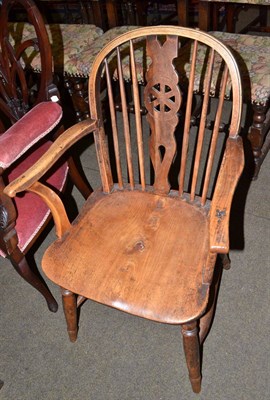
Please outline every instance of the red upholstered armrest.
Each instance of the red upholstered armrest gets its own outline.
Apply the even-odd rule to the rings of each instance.
[[[4,168],[4,169],[8,167],[31,147],[52,130],[59,122],[62,116],[62,109],[58,103],[49,101],[40,103],[33,108],[10,128],[0,136],[0,167]]]

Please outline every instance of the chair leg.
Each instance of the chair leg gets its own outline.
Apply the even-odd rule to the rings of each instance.
[[[84,78],[73,78],[66,76],[64,79],[64,85],[68,92],[71,98],[75,113],[76,119],[77,122],[81,121],[90,117],[89,110],[89,106],[85,100],[87,97],[87,92],[85,88],[85,83],[86,79]]]
[[[69,169],[69,174],[74,184],[81,193],[84,198],[87,199],[90,195],[92,193],[92,189],[88,182],[87,182],[86,178],[83,178],[81,174],[79,172],[76,164],[73,158],[69,157],[68,161]]]
[[[197,321],[189,323],[182,325],[183,345],[185,353],[186,361],[189,372],[189,377],[192,387],[192,388],[195,393],[199,393],[201,389],[201,377],[200,354],[200,345],[198,332]]]
[[[262,150],[264,140],[265,132],[265,127],[264,123],[266,118],[267,106],[263,106],[258,104],[253,104],[253,122],[248,134],[248,138],[251,144],[252,149],[254,158],[255,167],[253,177],[255,180],[258,176],[261,164]]]
[[[15,269],[24,280],[26,281],[41,293],[44,297],[47,303],[48,307],[50,311],[55,312],[58,310],[58,305],[56,301],[44,282],[43,281],[42,277],[33,272],[28,263],[23,253],[17,248],[9,257],[10,260]]]
[[[225,268],[225,262],[221,256],[221,261],[222,265],[217,264],[215,267],[215,272],[213,280],[211,286],[209,296],[209,301],[208,306],[204,315],[200,318],[199,323],[200,330],[199,333],[200,345],[201,343],[201,346],[204,341],[210,330],[213,321],[217,300],[219,287],[221,279],[222,273],[222,268]],[[228,261],[228,256],[227,259]]]
[[[78,329],[77,312],[77,306],[76,295],[72,292],[66,289],[62,289],[62,297],[63,307],[67,325],[67,329],[70,341],[75,342],[77,338]]]
[[[230,254],[219,254],[219,256],[221,260],[223,269],[228,270],[231,268],[231,261],[229,255]]]

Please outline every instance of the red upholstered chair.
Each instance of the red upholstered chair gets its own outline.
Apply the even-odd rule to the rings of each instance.
[[[52,73],[52,56],[47,34],[41,15],[32,0],[3,0],[0,19],[0,256],[9,258],[12,264],[22,277],[39,291],[45,298],[51,311],[56,312],[58,305],[40,275],[30,267],[26,259],[25,255],[49,220],[50,214],[49,208],[34,194],[27,194],[17,198],[14,202],[3,193],[6,184],[22,173],[38,160],[49,148],[52,143],[52,135],[48,136],[51,132],[59,135],[62,129],[59,125],[62,115],[62,108],[57,102],[59,98],[57,87],[53,84]],[[15,50],[9,40],[8,35],[8,16],[12,6],[18,2],[25,8],[30,23],[34,25],[36,38],[23,41]],[[65,187],[68,172],[70,172],[75,184],[81,191],[86,199],[91,191],[78,173],[73,161],[69,160],[61,163],[45,180],[59,192]],[[27,60],[25,56],[25,50],[31,46],[40,51],[41,65],[41,73],[37,76],[27,69]],[[11,126],[6,130],[7,125]]]

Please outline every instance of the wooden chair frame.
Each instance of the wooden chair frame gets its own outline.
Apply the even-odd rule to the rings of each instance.
[[[242,141],[239,135],[242,104],[242,95],[240,74],[235,60],[227,47],[210,35],[192,29],[168,26],[141,28],[127,33],[111,41],[99,54],[94,62],[89,80],[89,99],[91,114],[91,119],[81,122],[67,130],[52,146],[49,152],[42,157],[39,162],[4,189],[7,195],[13,197],[18,193],[25,190],[39,194],[50,208],[55,222],[57,240],[47,252],[43,260],[43,267],[49,277],[62,287],[63,302],[69,336],[71,341],[76,341],[78,330],[77,309],[87,297],[136,315],[162,322],[182,325],[183,343],[193,392],[199,392],[201,387],[200,347],[209,331],[216,300],[217,288],[221,271],[215,268],[217,255],[221,254],[226,267],[228,263],[229,239],[229,217],[234,191],[244,166],[244,159]],[[206,245],[205,259],[202,276],[199,280],[200,289],[196,288],[199,281],[190,283],[193,292],[199,291],[199,305],[194,305],[192,295],[186,297],[183,292],[183,308],[170,311],[170,307],[161,306],[151,298],[156,296],[145,296],[145,284],[138,292],[128,289],[132,283],[119,287],[119,301],[110,283],[115,279],[109,267],[115,256],[106,252],[108,259],[102,260],[109,264],[104,272],[106,277],[98,283],[98,274],[103,272],[101,263],[95,273],[96,280],[83,278],[85,289],[79,288],[75,275],[79,277],[82,259],[85,255],[80,255],[79,231],[83,228],[83,219],[95,212],[95,207],[99,207],[100,201],[107,201],[116,195],[117,203],[125,197],[142,206],[157,200],[157,209],[166,209],[167,200],[178,207],[182,203],[190,210],[200,210],[207,220],[209,240]],[[92,132],[94,136],[102,184],[102,189],[93,192],[81,211],[81,215],[74,224],[70,224],[62,202],[51,189],[42,184],[38,181],[72,145]],[[178,79],[172,61],[177,55],[178,37],[194,40],[193,54],[185,110],[181,161],[178,190],[172,190],[168,181],[168,172],[175,153],[175,144],[172,137],[177,121],[177,112],[183,101],[178,86]],[[197,48],[201,42],[213,49],[210,54],[208,76],[206,80],[205,96],[190,191],[184,191],[185,174],[187,162]],[[147,118],[152,131],[149,145],[155,176],[154,184],[149,186],[145,181],[140,103],[134,52],[134,42],[147,36],[147,51],[152,60],[147,76],[148,83],[145,88],[145,104],[148,111]],[[211,74],[216,52],[222,57],[228,67],[225,71],[216,115],[202,191],[200,195],[195,194],[201,155],[201,147],[205,129],[210,89]],[[137,135],[140,183],[136,183],[133,168],[127,105],[121,66],[120,48],[123,43],[129,43],[132,81],[135,95],[135,120]],[[233,95],[230,130],[211,202],[208,196],[209,183],[218,134],[226,84],[230,74]],[[115,107],[113,99],[112,83],[110,77],[110,56],[113,50],[117,52],[117,69],[122,105],[123,124],[128,174],[128,183],[124,182],[123,171],[120,161]],[[103,73],[106,76],[111,117],[111,123],[116,159],[117,179],[113,180],[108,151],[101,106],[100,87]],[[125,266],[130,257],[140,257],[148,246],[143,239],[138,240],[136,234],[130,232],[131,242],[125,249],[120,265],[125,273],[130,269]],[[64,263],[71,253],[64,255],[60,261],[54,246],[58,247],[70,239],[77,228],[76,240],[71,242],[76,260],[72,259],[69,271],[62,275],[61,265],[57,272],[53,271],[55,266]],[[219,275],[214,284],[215,299],[208,305],[208,297],[215,270]],[[169,305],[179,289],[177,280],[171,279]],[[110,237],[115,245],[121,243],[116,231]],[[160,35],[167,37],[163,45],[158,41]],[[96,234],[97,242],[90,244],[97,248],[100,235]],[[128,300],[123,301],[121,297],[126,290]],[[105,211],[112,215],[113,209],[106,206]],[[177,241],[171,231],[164,233]],[[87,232],[83,237],[90,235],[91,229],[86,226]],[[161,156],[161,146],[165,147],[165,155]],[[150,228],[156,229],[154,219]],[[95,218],[90,225],[95,229]],[[168,106],[161,106],[161,99]],[[92,289],[95,295],[88,295]],[[160,92],[160,102],[156,101]],[[119,221],[115,212],[115,221]],[[144,300],[146,307],[141,307]],[[87,255],[87,266],[90,259]],[[127,225],[127,219],[122,224]],[[149,309],[151,303],[153,308]]]

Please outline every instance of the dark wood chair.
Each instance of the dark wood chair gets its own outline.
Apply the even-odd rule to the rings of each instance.
[[[221,270],[216,261],[219,254],[227,267],[229,247],[229,229],[230,209],[235,189],[244,165],[242,141],[239,135],[242,104],[241,78],[235,60],[229,49],[212,36],[192,29],[170,26],[158,26],[137,29],[111,41],[96,57],[89,79],[89,99],[91,119],[81,122],[67,130],[32,168],[5,188],[5,194],[12,197],[22,191],[38,193],[50,208],[55,219],[57,239],[46,251],[42,263],[45,274],[62,289],[64,309],[70,340],[76,341],[78,328],[77,309],[87,298],[147,319],[181,326],[186,359],[193,391],[199,393],[201,386],[200,350],[211,324]],[[84,205],[75,221],[70,224],[62,202],[51,189],[42,184],[39,180],[72,145],[92,132],[94,136],[101,180],[101,188],[93,192]],[[194,84],[200,78],[196,71],[197,53],[204,47],[208,48],[206,61],[207,71],[204,83],[204,96],[199,127],[191,127],[192,112],[195,106]],[[211,130],[206,129],[206,117],[209,106],[213,65],[222,59],[226,66],[221,81],[219,101],[212,105],[215,123]],[[191,40],[193,46],[189,77],[177,74],[174,63],[181,64],[182,57],[178,57],[181,40]],[[135,116],[128,114],[122,67],[126,57],[129,61],[135,112]],[[227,136],[220,135],[219,128],[223,113],[226,88],[229,83],[233,94],[232,107],[229,117],[230,132]],[[144,94],[140,96],[135,54],[138,50],[143,52],[142,60],[151,60],[145,79]],[[115,112],[114,90],[116,85],[120,93],[122,113]],[[106,81],[109,111],[103,120],[104,87],[101,80]],[[146,121],[142,121],[141,106],[147,109]],[[153,183],[151,177],[151,163],[154,173]]]
[[[58,104],[59,96],[57,88],[53,83],[51,50],[46,30],[41,15],[32,0],[4,0],[1,8],[0,25],[0,165],[0,256],[8,257],[18,273],[44,296],[51,311],[57,311],[57,303],[39,273],[35,268],[30,267],[25,256],[46,225],[50,217],[50,211],[38,197],[32,194],[19,197],[14,202],[2,192],[6,184],[34,164],[42,154],[46,152],[52,143],[52,133],[57,136],[64,130],[60,123],[62,116],[62,107]],[[24,40],[14,48],[10,40],[8,29],[9,14],[18,2],[25,9],[29,22],[33,24],[37,37]],[[75,183],[86,199],[91,192],[90,188],[80,176],[72,158],[68,158],[66,162],[62,162],[46,179],[49,184],[55,187],[59,192],[64,189],[69,172]],[[27,68],[29,65],[25,50],[31,47],[40,53],[41,65],[41,73],[37,75],[32,70]]]

